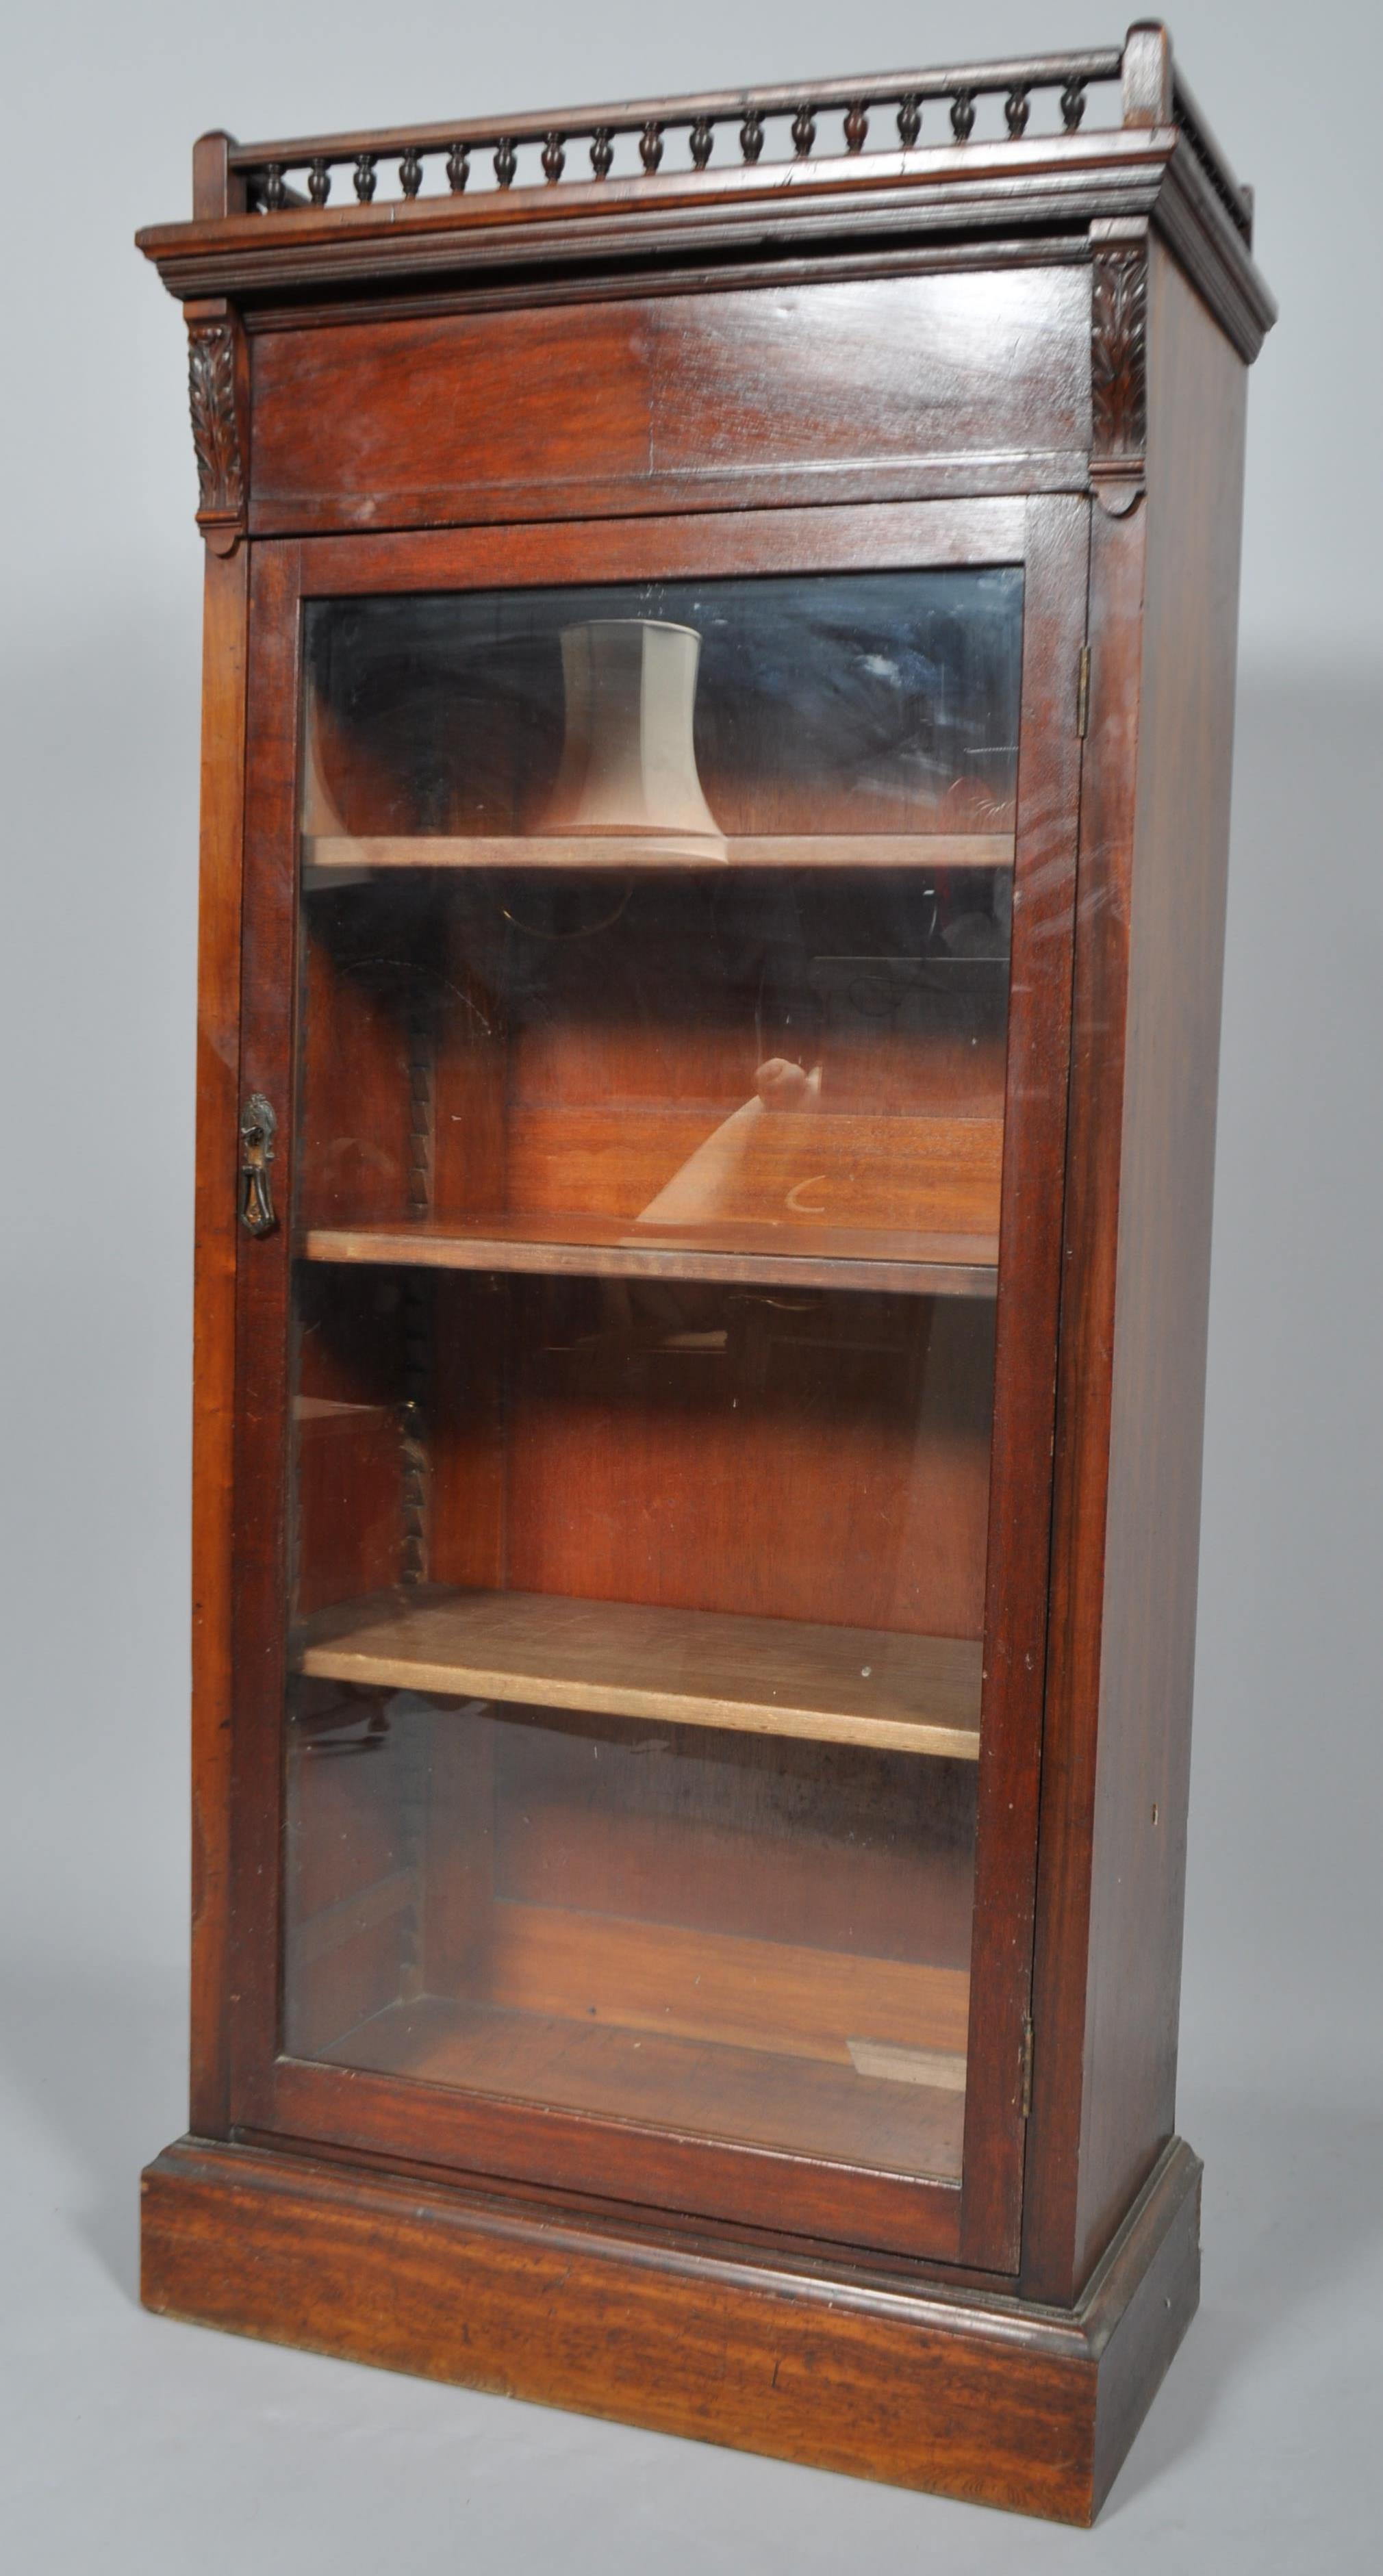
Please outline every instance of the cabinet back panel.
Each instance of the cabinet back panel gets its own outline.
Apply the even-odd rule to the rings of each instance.
[[[411,1217],[594,1215],[627,1222],[875,1228],[997,1238],[1007,994],[1006,882],[989,872],[956,885],[921,868],[796,878],[567,879],[560,888],[491,871],[451,885],[422,870],[412,885],[314,896],[307,911],[299,1208],[303,1226],[397,1225]],[[955,953],[968,936],[996,953]]]
[[[503,1584],[510,1589],[975,1637],[982,1631],[994,1312],[986,1301],[697,1288],[680,1282],[512,1279],[497,1291],[465,1278],[445,1280],[438,1308],[438,1389],[433,1432],[432,1575],[440,1583],[493,1582],[499,1478],[503,1477]],[[502,1335],[508,1354],[502,1381],[480,1358]],[[491,1310],[509,1305],[507,1326]]]
[[[717,1735],[707,1742],[685,1730],[560,1718],[548,1711],[541,1726],[499,1730],[504,1794],[496,1813],[495,1894],[515,1904],[598,1913],[646,1922],[702,1926],[719,1933],[968,1969],[975,1796],[974,1766],[772,1739]],[[858,1866],[861,1837],[870,1846],[868,1871]]]
[[[370,1272],[335,1282],[308,1271],[300,1276],[297,1312],[297,1389],[294,1399],[292,1564],[296,1613],[300,1617],[397,1582],[402,1572],[402,1291],[395,1276]]]

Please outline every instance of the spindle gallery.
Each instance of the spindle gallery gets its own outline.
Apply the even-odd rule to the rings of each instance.
[[[1175,2071],[1245,384],[1274,308],[1251,258],[1251,209],[1155,24],[1118,48],[246,145],[217,132],[194,147],[192,217],[139,236],[186,318],[205,593],[195,1461],[193,2038],[190,2130],[144,2176],[144,2298],[172,2316],[1076,2523],[1096,2514],[1198,2302],[1200,2164],[1175,2130]]]

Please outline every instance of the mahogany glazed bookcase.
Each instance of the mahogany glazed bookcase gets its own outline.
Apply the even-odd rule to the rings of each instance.
[[[193,2015],[191,2129],[144,2176],[144,2296],[156,2310],[339,2354],[1077,2522],[1095,2514],[1197,2303],[1199,2163],[1175,2133],[1174,2097],[1245,381],[1274,309],[1250,257],[1251,209],[1153,24],[1115,48],[910,75],[247,146],[215,133],[195,147],[193,218],[139,236],[186,316],[206,567],[196,1332]]]

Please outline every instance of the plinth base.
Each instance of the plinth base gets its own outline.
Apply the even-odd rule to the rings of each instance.
[[[1198,2302],[1200,2165],[1184,2142],[1172,2142],[1073,2311],[753,2251],[733,2254],[591,2218],[542,2216],[536,2209],[296,2155],[182,2139],[143,2175],[142,2296],[152,2310],[231,2331],[822,2467],[1079,2524],[1094,2520]]]

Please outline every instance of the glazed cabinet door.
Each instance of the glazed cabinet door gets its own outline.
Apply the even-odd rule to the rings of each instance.
[[[768,2233],[1013,2269],[1019,2232],[1079,764],[1075,690],[1087,578],[1085,504],[1051,497],[256,546],[251,581],[239,1261],[232,2119],[237,2127]]]

